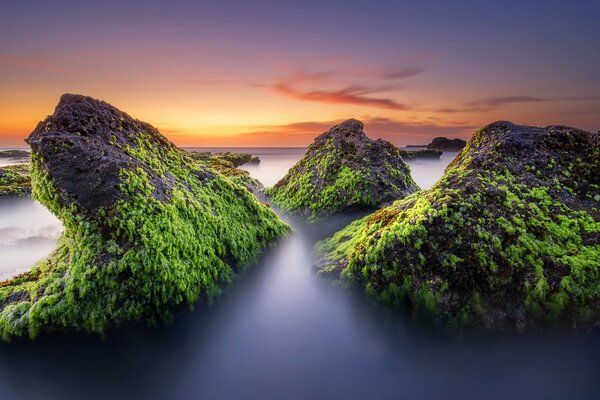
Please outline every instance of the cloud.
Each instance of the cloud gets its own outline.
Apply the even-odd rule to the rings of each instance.
[[[411,108],[407,105],[388,98],[379,98],[365,97],[364,94],[373,92],[373,89],[361,87],[348,87],[337,90],[309,90],[303,91],[292,87],[284,83],[276,83],[270,86],[273,91],[290,98],[301,100],[334,104],[348,104],[365,106],[395,110],[407,110]]]
[[[16,56],[8,54],[0,54],[0,64],[8,66],[38,71],[56,73],[61,72],[61,69],[45,60],[27,57]]]
[[[475,111],[487,111],[499,108],[506,105],[524,103],[556,102],[581,101],[591,101],[600,100],[600,96],[584,96],[572,97],[566,96],[550,98],[546,98],[529,95],[513,95],[515,96],[492,97],[479,100],[468,103],[469,108],[463,109],[441,109],[440,112],[446,111],[444,112],[455,112],[455,110],[464,111],[462,110]]]
[[[333,104],[347,104],[391,110],[409,110],[414,108],[387,96],[376,95],[386,92],[395,91],[401,88],[400,82],[424,72],[426,68],[419,66],[400,67],[396,66],[364,67],[360,66],[344,66],[336,65],[332,68],[314,69],[305,69],[287,65],[279,65],[279,69],[284,71],[284,75],[276,79],[264,82],[253,82],[241,80],[198,80],[188,79],[179,81],[187,83],[211,86],[223,86],[232,85],[258,87],[265,88],[282,96],[302,101],[317,102]]]
[[[360,117],[365,124],[365,131],[371,138],[382,138],[390,141],[398,145],[417,144],[427,144],[433,137],[440,136],[460,137],[468,138],[477,127],[463,123],[448,124],[425,121],[409,122],[391,118],[375,117]],[[341,120],[333,120],[329,121],[308,121],[279,125],[257,126],[255,131],[241,133],[234,136],[236,142],[251,142],[260,145],[284,144],[288,146],[304,146],[312,142],[314,138],[331,127],[341,122]]]
[[[490,108],[496,108],[508,104],[523,103],[540,102],[549,101],[546,99],[534,96],[505,96],[503,97],[493,97],[475,101],[469,103],[469,105],[474,106],[478,106]]]
[[[370,95],[397,90],[401,87],[399,81],[409,78],[424,72],[426,68],[413,66],[407,67],[385,66],[382,67],[349,67],[333,70],[310,71],[295,68],[285,76],[267,85],[272,91],[281,95],[298,100],[334,104],[346,104],[392,110],[409,110],[413,107],[388,97]]]
[[[356,74],[378,79],[391,80],[404,79],[415,76],[424,72],[426,68],[420,67],[409,67],[405,68],[391,67],[384,67],[380,68],[363,70],[363,72],[359,72]]]

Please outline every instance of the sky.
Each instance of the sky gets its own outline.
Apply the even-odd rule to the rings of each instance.
[[[52,113],[61,93],[80,93],[104,100],[137,118],[149,122],[179,146],[305,146],[328,127],[348,118],[362,119],[368,136],[385,138],[398,145],[427,143],[436,136],[469,138],[477,128],[499,119],[534,125],[564,124],[594,131],[600,130],[600,1],[423,1],[335,0],[273,1],[134,1],[5,0],[0,3],[0,147],[20,147],[37,122]]]

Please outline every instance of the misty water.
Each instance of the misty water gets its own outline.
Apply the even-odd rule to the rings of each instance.
[[[372,304],[358,292],[320,281],[312,272],[312,244],[360,215],[344,215],[309,229],[285,217],[297,229],[295,233],[267,252],[258,263],[212,306],[198,305],[193,311],[183,310],[177,312],[171,323],[153,328],[133,327],[109,332],[105,338],[83,334],[46,334],[32,342],[23,338],[0,346],[0,399],[411,399],[491,399],[524,398],[532,399],[597,398],[600,394],[597,383],[600,373],[600,340],[598,336],[548,330],[534,334],[470,334],[462,336],[424,330],[402,314],[385,311]],[[29,267],[52,250],[60,233],[60,223],[40,205],[30,199],[0,203],[0,264],[5,277]],[[262,163],[243,167],[267,186],[274,184],[302,156],[304,149],[254,149],[247,151],[260,156]],[[456,154],[445,154],[440,161],[418,160],[409,163],[416,182],[423,188],[429,188]]]

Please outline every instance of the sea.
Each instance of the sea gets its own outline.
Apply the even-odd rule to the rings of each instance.
[[[283,214],[284,219],[294,225],[295,232],[265,254],[249,272],[211,306],[201,304],[177,312],[171,322],[152,327],[138,326],[109,331],[103,336],[80,333],[42,335],[35,340],[19,339],[0,344],[0,399],[162,399],[166,400],[209,399],[345,399],[487,399],[600,399],[600,337],[596,334],[583,334],[550,329],[528,334],[453,333],[434,331],[418,325],[407,315],[382,309],[357,290],[341,287],[319,279],[312,270],[314,243],[360,216],[356,214],[339,215],[309,230]],[[29,198],[0,202],[0,279],[7,279],[29,269],[52,252],[63,229],[61,223],[40,204]],[[241,166],[268,187],[276,183],[304,154],[305,148],[197,148],[191,150],[219,152],[246,152],[260,157],[261,163]],[[444,153],[440,160],[414,160],[408,162],[414,179],[424,190],[434,185],[456,153]]]

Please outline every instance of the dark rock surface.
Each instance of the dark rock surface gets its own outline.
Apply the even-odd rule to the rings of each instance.
[[[434,149],[451,152],[461,151],[465,146],[467,142],[464,140],[456,138],[455,139],[451,139],[444,137],[435,137],[432,141],[427,147],[429,149]]]
[[[0,150],[0,158],[29,158],[29,152],[24,150]]]
[[[266,190],[274,204],[286,211],[306,217],[311,222],[325,216],[348,210],[366,208],[375,208],[413,193],[419,189],[411,177],[409,168],[401,158],[399,149],[389,142],[381,139],[375,140],[368,138],[363,130],[362,122],[350,118],[317,137],[304,156],[275,186]]]
[[[422,150],[399,150],[401,156],[404,160],[425,159],[439,159],[443,153],[441,150],[433,149],[424,149]]]
[[[448,168],[439,182],[432,188],[400,201],[348,226],[318,246],[323,257],[317,265],[322,274],[356,283],[364,287],[369,295],[392,307],[407,307],[427,320],[453,327],[472,325],[493,329],[527,329],[550,323],[560,323],[570,327],[587,329],[600,324],[600,135],[565,126],[531,127],[500,121],[480,129]]]
[[[76,204],[82,212],[90,216],[94,216],[100,207],[110,207],[123,197],[123,193],[118,189],[121,179],[119,175],[122,169],[134,171],[139,167],[146,172],[152,184],[154,197],[162,201],[167,200],[174,182],[167,175],[164,180],[159,172],[142,162],[136,157],[123,151],[123,147],[138,147],[138,140],[142,139],[138,132],[145,132],[143,139],[151,145],[173,151],[176,147],[150,125],[132,118],[128,115],[107,103],[85,96],[66,94],[61,97],[53,116],[39,123],[27,140],[31,147],[33,154],[43,155],[43,167],[55,182],[62,205]]]
[[[0,168],[0,198],[17,196],[20,197],[29,196],[31,193],[31,179],[25,174],[20,172],[21,168],[14,168],[14,166]]]
[[[258,195],[264,187],[261,182],[251,176],[247,171],[239,169],[229,158],[237,159],[238,161],[242,159],[247,161],[241,163],[257,163],[261,161],[251,161],[255,158],[252,155],[243,153],[226,153],[224,154],[235,155],[231,157],[224,157],[224,155],[218,154],[213,154],[209,152],[189,152],[187,153],[197,164],[208,167],[220,173],[240,185],[245,187],[252,192]]]
[[[264,249],[289,229],[268,206],[259,202],[249,191],[212,169],[193,162],[188,154],[171,143],[151,125],[133,118],[107,103],[86,96],[66,94],[62,96],[53,115],[39,123],[28,139],[31,149],[31,176],[34,196],[63,222],[65,231],[57,249],[50,257],[25,274],[0,284],[0,335],[5,339],[21,335],[36,336],[39,332],[70,329],[101,332],[110,327],[133,321],[152,323],[168,317],[173,307],[183,303],[191,304],[200,299],[210,301],[258,258]]]

